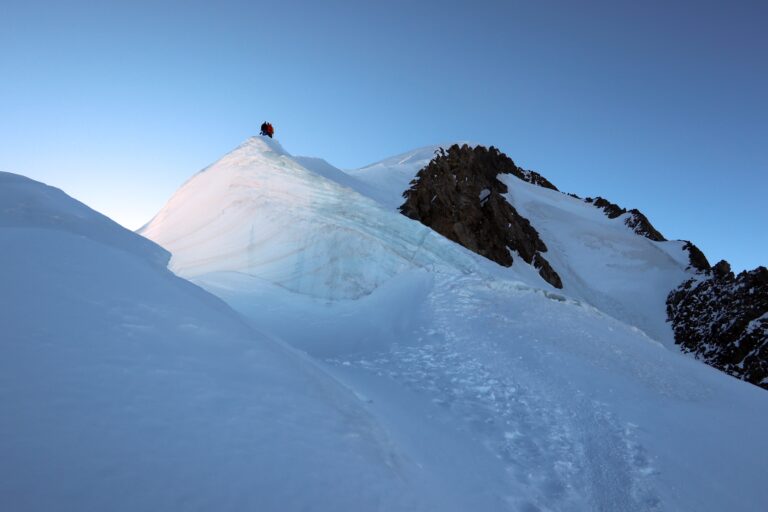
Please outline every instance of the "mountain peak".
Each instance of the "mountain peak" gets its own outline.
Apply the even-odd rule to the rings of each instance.
[[[280,156],[291,156],[282,146],[278,140],[263,136],[250,136],[234,150],[233,153],[238,152],[242,150],[247,151],[252,151],[262,153],[274,153]]]
[[[182,277],[201,280],[214,274],[233,273],[246,279],[268,281],[293,292],[325,299],[350,299],[369,294],[379,286],[402,272],[419,267],[432,266],[448,258],[448,266],[472,264],[471,258],[446,250],[444,244],[448,243],[394,212],[385,209],[365,194],[366,186],[328,164],[314,159],[290,156],[277,141],[262,137],[251,137],[231,152],[192,178],[176,192],[166,205],[140,232],[172,252],[171,269]]]

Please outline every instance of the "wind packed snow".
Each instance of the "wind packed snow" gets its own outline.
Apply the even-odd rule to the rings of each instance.
[[[319,159],[291,156],[276,141],[254,138],[190,179],[141,232],[171,252],[170,269],[224,300],[231,307],[163,269],[166,253],[80,205],[79,216],[53,220],[74,203],[66,195],[20,177],[0,174],[0,235],[7,250],[0,255],[0,319],[5,327],[0,372],[0,501],[25,505],[24,510],[77,509],[173,510],[496,511],[754,511],[767,502],[768,400],[763,390],[725,375],[670,348],[651,286],[686,278],[683,248],[650,242],[589,205],[521,181],[509,182],[509,200],[538,229],[550,250],[547,255],[566,285],[555,291],[519,258],[507,269],[470,252],[396,212],[403,189],[435,151],[427,147],[347,174]],[[79,227],[82,218],[94,227],[88,233]]]
[[[59,191],[15,174],[0,173],[0,440],[0,511],[100,510],[124,511],[177,510],[311,510],[319,507],[329,510],[419,510],[443,501],[442,494],[393,442],[356,396],[303,355],[255,331],[223,302],[166,270],[169,255],[158,246],[122,228]]]

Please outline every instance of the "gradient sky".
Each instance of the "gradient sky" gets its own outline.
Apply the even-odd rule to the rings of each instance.
[[[162,1],[68,1],[0,0],[0,170],[26,175],[59,188],[133,230],[148,220],[186,179],[254,134],[264,119],[274,122],[277,139],[293,154],[323,157],[340,168],[358,167],[416,147],[455,140],[470,140],[499,147],[521,166],[539,171],[563,190],[585,196],[601,195],[624,207],[641,209],[667,238],[692,239],[713,262],[725,257],[736,270],[768,264],[768,1],[470,1]]]

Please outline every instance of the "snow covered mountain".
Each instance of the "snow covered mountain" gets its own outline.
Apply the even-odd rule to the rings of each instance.
[[[140,232],[172,252],[169,268],[226,300],[255,326],[303,350],[360,397],[373,420],[437,488],[451,494],[449,510],[753,510],[768,498],[761,476],[767,468],[768,399],[763,391],[678,353],[664,315],[667,292],[695,275],[685,243],[654,241],[639,235],[625,223],[631,212],[612,219],[594,205],[510,175],[498,178],[508,187],[504,197],[534,226],[548,248],[545,255],[562,279],[562,291],[545,282],[535,267],[517,259],[508,269],[478,255],[397,212],[405,189],[438,148],[423,148],[346,174],[320,159],[292,156],[274,141],[255,137],[190,179]],[[405,487],[418,489],[422,482],[406,481]],[[427,500],[426,509],[447,509]]]
[[[263,279],[292,291],[320,298],[356,298],[368,294],[392,277],[410,269],[443,264],[459,267],[473,266],[473,260],[462,253],[443,249],[450,244],[426,228],[399,218],[396,214],[382,215],[383,209],[372,200],[359,193],[366,185],[318,160],[295,160],[277,142],[259,137],[250,139],[234,151],[189,180],[140,233],[172,251],[171,270],[186,278],[197,278],[214,273],[228,272]]]
[[[641,327],[657,340],[675,343],[705,362],[752,383],[768,388],[768,323],[768,283],[764,266],[734,278],[724,260],[712,268],[703,253],[688,241],[668,241],[638,209],[627,210],[601,197],[581,199],[576,196],[560,194],[553,184],[537,173],[522,169],[497,149],[456,144],[436,152],[435,158],[420,170],[403,196],[405,200],[399,208],[402,213],[429,226],[454,241],[507,267],[512,264],[514,255],[535,266],[544,280],[559,288],[564,288],[560,273],[565,276],[565,287],[568,292],[633,325]],[[380,164],[356,172],[363,181],[371,177],[367,169],[378,168],[374,178],[381,184],[389,174],[392,182],[401,182],[406,172],[395,163],[395,171],[389,171]],[[601,210],[611,223],[597,215],[591,206]],[[661,308],[666,301],[666,316]]]
[[[536,230],[548,249],[545,255],[563,281],[563,291],[570,296],[581,299],[607,313],[643,330],[646,334],[663,343],[672,345],[674,341],[671,327],[666,323],[665,302],[667,294],[676,286],[695,275],[695,269],[690,269],[689,254],[681,241],[655,242],[636,233],[624,223],[628,215],[611,218],[591,204],[553,189],[530,183],[511,174],[499,174],[498,179],[509,189],[503,196]],[[421,149],[350,172],[357,179],[377,190],[381,203],[393,209],[403,204],[403,195],[416,175],[434,156],[439,146]],[[530,285],[541,286],[541,280],[534,280]]]

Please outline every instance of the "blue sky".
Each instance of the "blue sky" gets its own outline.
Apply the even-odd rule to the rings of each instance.
[[[767,203],[768,180],[768,2],[760,1],[529,1],[386,1],[254,1],[112,2],[3,0],[0,4],[0,170],[23,174],[60,188],[132,229],[140,226],[154,214],[184,180],[255,133],[264,119],[274,122],[277,137],[290,153],[323,157],[341,168],[357,167],[423,145],[464,139],[499,147],[522,166],[539,171],[564,191],[607,198],[627,208],[640,208],[666,237],[692,239],[713,262],[726,258],[738,270],[768,263]]]

